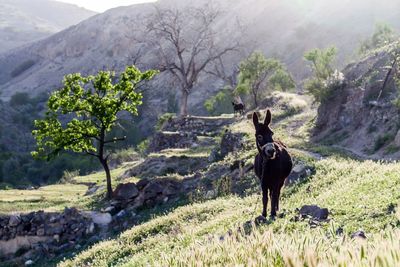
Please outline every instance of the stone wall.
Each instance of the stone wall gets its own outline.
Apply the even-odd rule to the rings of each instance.
[[[222,128],[224,126],[231,124],[235,121],[235,118],[228,118],[202,117],[198,117],[193,116],[189,117],[181,118],[176,118],[171,120],[164,125],[162,131],[183,132],[190,132],[197,135],[212,135],[218,133]]]
[[[155,152],[160,151],[164,149],[171,148],[189,148],[193,146],[199,140],[195,134],[188,132],[171,132],[165,131],[163,132],[157,132],[153,137],[149,145],[148,152]]]
[[[41,254],[40,250],[44,249],[49,253],[53,253],[61,249],[64,249],[86,236],[93,234],[95,230],[95,225],[92,216],[83,213],[74,208],[67,208],[61,213],[52,212],[48,213],[43,211],[33,212],[26,214],[1,215],[0,220],[0,258],[7,259],[16,255],[28,258]]]

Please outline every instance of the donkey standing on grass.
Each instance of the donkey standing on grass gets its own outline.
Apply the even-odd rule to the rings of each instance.
[[[237,112],[240,115],[244,115],[245,111],[245,105],[242,103],[238,103],[232,102],[232,104],[234,111],[234,116]]]
[[[266,116],[263,124],[259,123],[259,119],[255,111],[253,114],[253,121],[256,132],[256,144],[258,151],[258,153],[255,158],[254,166],[255,172],[261,183],[263,198],[263,207],[262,216],[266,217],[266,213],[268,201],[268,190],[271,198],[271,217],[275,217],[278,209],[279,211],[279,202],[280,192],[285,180],[289,175],[292,169],[292,161],[291,157],[287,151],[285,145],[279,141],[274,141],[272,137],[273,133],[269,126],[271,119],[271,114],[270,110],[267,110]]]

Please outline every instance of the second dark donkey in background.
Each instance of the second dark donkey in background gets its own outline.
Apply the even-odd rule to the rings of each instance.
[[[237,113],[241,115],[244,115],[245,111],[245,105],[242,103],[238,103],[232,102],[233,107],[234,111],[234,116]]]
[[[260,123],[257,113],[253,112],[253,122],[255,127],[256,145],[259,153],[256,155],[254,165],[255,173],[261,182],[263,206],[262,216],[266,217],[267,206],[268,202],[268,191],[271,199],[271,217],[275,217],[276,213],[279,209],[279,202],[280,192],[285,180],[289,175],[292,169],[292,160],[284,144],[279,141],[274,141],[272,137],[274,133],[269,127],[271,120],[271,113],[269,109],[267,111],[264,123]]]

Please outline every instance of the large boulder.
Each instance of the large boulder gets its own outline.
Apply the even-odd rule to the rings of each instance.
[[[327,208],[321,208],[316,205],[305,205],[303,206],[302,206],[299,212],[302,217],[310,217],[314,219],[321,220],[325,220],[328,218],[329,212]]]
[[[138,196],[139,192],[138,188],[137,187],[134,183],[128,183],[124,184],[119,184],[113,193],[113,198],[119,200],[127,200],[132,199]]]

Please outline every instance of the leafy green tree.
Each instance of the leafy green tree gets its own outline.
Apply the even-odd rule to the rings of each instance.
[[[359,49],[359,53],[362,55],[367,53],[368,51],[379,48],[388,44],[396,40],[396,35],[392,27],[389,25],[385,23],[376,23],[374,32],[371,37],[363,41]]]
[[[133,115],[139,114],[137,108],[142,102],[142,94],[134,90],[144,81],[149,80],[157,73],[152,70],[142,72],[134,66],[130,66],[120,75],[117,81],[114,73],[106,71],[101,71],[95,76],[82,77],[80,73],[67,75],[64,79],[64,84],[63,88],[53,93],[48,100],[48,110],[44,119],[35,120],[35,128],[32,132],[37,142],[37,150],[31,153],[35,157],[43,157],[49,159],[58,155],[60,151],[66,150],[78,153],[82,153],[96,157],[103,167],[106,174],[107,184],[107,198],[112,198],[111,176],[108,161],[110,154],[107,150],[107,145],[119,141],[125,140],[126,136],[113,137],[108,134],[118,124],[118,112],[125,111]]]
[[[294,79],[286,69],[282,68],[283,69],[278,69],[269,79],[270,87],[271,87],[273,91],[291,91],[295,89],[296,85]]]
[[[304,58],[308,63],[313,73],[313,77],[309,79],[305,82],[304,88],[309,94],[313,95],[316,101],[320,103],[322,102],[330,95],[331,91],[329,86],[327,86],[327,81],[331,78],[335,71],[333,65],[336,58],[337,50],[334,46],[324,49],[326,50],[318,49],[314,49],[305,53]]]
[[[210,115],[220,115],[224,113],[228,113],[232,112],[232,90],[228,88],[225,88],[221,90],[216,94],[205,101],[204,105]]]
[[[236,93],[243,94],[251,94],[254,106],[254,108],[258,106],[262,91],[267,88],[267,84],[270,82],[270,78],[274,76],[278,71],[284,71],[284,67],[280,61],[272,58],[266,58],[263,53],[259,52],[254,52],[246,59],[240,64],[239,83],[238,87],[236,89]],[[275,77],[275,86],[276,84],[276,75]]]

